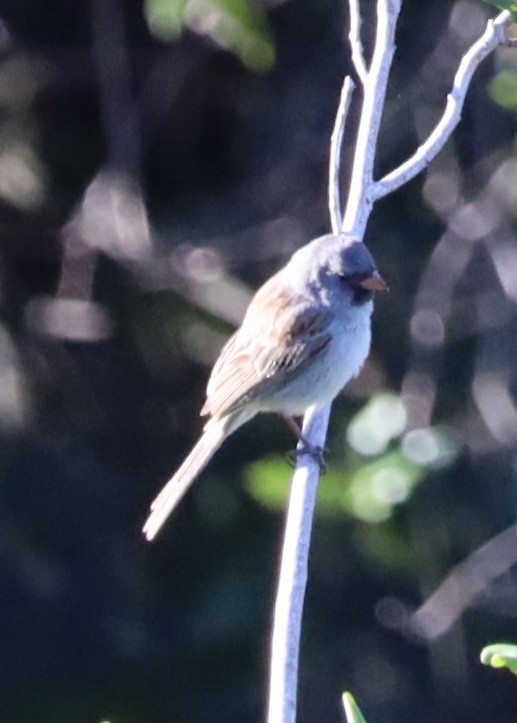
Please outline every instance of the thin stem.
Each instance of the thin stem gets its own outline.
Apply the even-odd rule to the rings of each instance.
[[[395,48],[394,39],[396,26],[402,0],[377,0],[377,29],[370,69],[366,72],[359,32],[359,14],[357,0],[349,0],[351,23],[350,34],[354,64],[364,87],[363,102],[355,146],[348,201],[342,219],[339,185],[341,147],[347,110],[353,85],[350,79],[345,79],[331,144],[329,180],[329,209],[334,233],[340,230],[362,238],[374,201],[399,187],[426,166],[443,145],[458,122],[468,85],[477,66],[499,43],[507,43],[504,27],[511,15],[505,11],[488,24],[485,34],[474,44],[461,61],[443,117],[429,138],[410,160],[376,184],[373,179],[375,152],[388,77]],[[299,649],[311,530],[320,470],[314,459],[304,454],[299,460],[293,479],[287,516],[271,647],[270,694],[267,723],[295,723]],[[330,411],[329,406],[317,411],[312,407],[306,414],[302,431],[304,438],[315,447],[324,447]]]
[[[359,8],[359,4],[358,0],[349,0],[349,9],[350,23],[349,38],[351,49],[351,58],[355,69],[363,85],[366,83],[368,73],[365,61],[364,52],[361,40],[360,33],[361,18]]]
[[[351,78],[347,76],[344,80],[334,126],[331,138],[329,169],[329,175],[328,196],[329,208],[332,230],[334,234],[338,234],[342,226],[341,192],[340,187],[341,165],[341,154],[342,144],[345,126],[352,95],[355,85]]]
[[[408,629],[425,639],[432,639],[447,632],[462,614],[494,579],[505,573],[517,563],[517,525],[512,525],[486,542],[463,561],[454,567],[422,606],[415,611],[408,620]]]
[[[470,48],[463,57],[454,78],[452,89],[447,98],[446,106],[443,115],[427,139],[410,158],[371,187],[371,198],[372,202],[394,191],[409,181],[426,168],[444,146],[459,122],[465,99],[473,74],[481,62],[500,44],[509,44],[505,32],[505,27],[512,17],[510,11],[503,11],[494,19],[488,21],[485,32]]]
[[[348,199],[342,226],[342,230],[362,238],[373,203],[372,193],[374,157],[389,72],[395,48],[394,39],[397,19],[400,12],[401,0],[377,0],[377,24],[375,44],[367,82],[364,87],[364,97],[354,153],[354,161]]]
[[[308,558],[312,525],[320,473],[319,465],[309,454],[300,456],[292,481],[285,529],[277,594],[274,615],[274,624],[271,645],[271,661],[268,716],[267,723],[294,723],[296,718],[298,668],[302,613],[307,579]],[[325,444],[330,408],[318,411],[311,407],[306,413],[301,434],[314,445],[322,448]]]
[[[320,471],[319,466],[309,455],[302,455],[299,460],[292,482],[285,531],[271,645],[271,665],[269,699],[267,723],[294,723],[296,716],[299,646],[301,634],[301,623],[307,576],[309,546]],[[372,183],[373,161],[388,75],[394,50],[393,39],[401,0],[378,0],[378,19],[376,41],[370,70],[366,79],[363,105],[353,167],[350,193],[344,220],[339,223],[341,219],[339,183],[340,149],[348,105],[353,86],[350,80],[345,80],[331,144],[329,180],[329,209],[334,232],[341,230],[352,231],[362,237],[371,206],[367,193]],[[331,407],[316,410],[312,408],[305,413],[302,436],[314,447],[324,447]]]

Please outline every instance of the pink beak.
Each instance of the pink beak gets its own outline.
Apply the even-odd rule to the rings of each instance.
[[[372,275],[363,281],[361,282],[360,286],[368,290],[373,292],[382,291],[389,291],[389,288],[384,280],[377,271],[374,271]]]

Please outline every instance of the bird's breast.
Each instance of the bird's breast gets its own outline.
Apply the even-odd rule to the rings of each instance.
[[[324,406],[332,401],[349,381],[359,373],[369,353],[371,340],[370,319],[362,317],[354,324],[337,322],[330,328],[332,339],[325,351],[292,380],[276,392],[271,400],[271,409],[281,411],[291,415],[302,415],[310,405]]]

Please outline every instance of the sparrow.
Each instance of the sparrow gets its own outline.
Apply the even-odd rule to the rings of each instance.
[[[371,341],[371,320],[374,292],[388,289],[370,253],[359,239],[347,234],[321,236],[294,253],[286,265],[266,282],[252,298],[241,325],[224,346],[212,370],[201,415],[208,417],[202,435],[183,463],[151,504],[151,511],[142,530],[148,541],[153,540],[193,482],[227,437],[259,412],[275,412],[293,417],[303,415],[309,407],[322,407],[331,403],[347,382],[358,374],[369,353]]]

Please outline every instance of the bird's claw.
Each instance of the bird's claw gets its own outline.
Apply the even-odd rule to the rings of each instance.
[[[318,464],[321,476],[325,474],[327,468],[324,456],[326,449],[311,444],[305,440],[300,440],[299,446],[293,450],[290,451],[287,456],[290,464],[294,467],[296,464],[298,457],[306,455],[310,455],[317,464]]]

